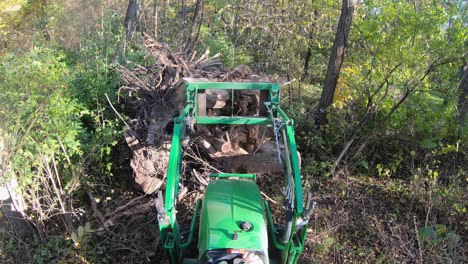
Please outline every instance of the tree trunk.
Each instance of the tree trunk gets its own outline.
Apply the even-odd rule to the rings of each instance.
[[[304,81],[308,78],[309,72],[309,64],[312,53],[312,46],[315,33],[315,26],[316,20],[318,16],[318,11],[316,10],[314,10],[314,20],[312,24],[312,27],[309,33],[308,45],[304,63],[304,70],[302,80]]]
[[[187,0],[183,0],[181,1],[182,9],[181,11],[182,15],[182,30],[185,30],[186,29],[187,15]]]
[[[315,114],[315,124],[319,127],[327,124],[328,122],[326,115],[329,108],[332,104],[339,74],[343,63],[346,45],[351,28],[354,9],[356,4],[356,0],[343,0],[341,12],[333,45],[326,76],[319,104]]]
[[[188,53],[186,54],[190,53],[191,48],[195,36],[195,30],[197,22],[197,19],[199,11],[202,7],[203,3],[203,0],[197,0],[193,16],[192,23],[189,33],[188,33],[185,47],[185,51]],[[199,22],[200,23],[202,23],[201,18]]]
[[[465,121],[468,111],[468,62],[465,62],[464,66],[461,69],[461,76],[460,81],[458,86],[458,90],[462,90],[458,99],[459,123],[461,128],[463,128],[465,124]]]
[[[135,25],[138,8],[138,0],[129,0],[129,3],[127,9],[124,25],[126,33],[126,41],[128,41],[131,37],[135,28]]]
[[[167,9],[169,5],[169,0],[163,0],[161,11],[161,21],[166,21],[167,17]]]
[[[47,7],[48,5],[47,0],[46,0],[42,3],[41,8],[44,24],[43,32],[45,41],[48,42],[49,42],[51,38],[48,28],[49,23],[49,19],[47,11]]]
[[[305,81],[308,76],[308,72],[310,59],[312,54],[312,50],[311,43],[313,33],[311,31],[309,34],[309,42],[306,55],[305,58],[304,67],[303,76],[302,80]]]
[[[154,36],[156,40],[158,37],[158,0],[154,0],[153,15],[154,31]]]

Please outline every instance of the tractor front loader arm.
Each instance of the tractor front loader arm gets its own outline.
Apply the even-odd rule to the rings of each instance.
[[[193,109],[193,104],[188,104],[180,115],[174,119],[173,135],[171,145],[167,175],[167,181],[166,186],[165,199],[163,199],[162,192],[159,192],[156,201],[156,206],[158,213],[158,220],[161,239],[163,247],[168,254],[170,261],[175,264],[181,263],[181,242],[179,226],[176,217],[176,208],[177,196],[179,192],[179,185],[181,174],[182,158],[183,154],[182,139],[184,138],[187,125],[185,121],[187,116]]]

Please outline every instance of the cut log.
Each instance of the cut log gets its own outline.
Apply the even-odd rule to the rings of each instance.
[[[202,137],[200,138],[204,139],[201,141],[202,145],[206,148],[205,146],[208,146],[208,149],[213,148],[220,152],[224,153],[228,153],[233,150],[232,149],[230,142],[227,142],[216,138]]]
[[[229,99],[229,92],[225,90],[206,90],[206,107],[209,108],[220,109],[225,107],[226,103]]]
[[[124,134],[127,143],[133,154],[130,164],[133,170],[134,182],[134,188],[147,194],[155,193],[161,186],[163,182],[164,174],[166,170],[165,165],[169,158],[169,143],[163,142],[162,146],[157,149],[147,148],[139,142],[133,131],[127,130]]]
[[[217,151],[210,143],[203,138],[202,137],[198,137],[194,142],[196,144],[201,148],[208,154],[211,156],[211,155],[215,155],[215,154]]]

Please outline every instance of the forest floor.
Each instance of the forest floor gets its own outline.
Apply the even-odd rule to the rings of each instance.
[[[466,258],[467,253],[464,249],[460,256],[448,256],[460,252],[444,250],[445,255],[437,255],[442,251],[435,249],[441,245],[434,244],[427,247],[418,238],[419,227],[423,225],[426,220],[428,206],[418,198],[411,195],[411,187],[400,181],[390,182],[386,179],[377,180],[372,177],[353,177],[348,175],[324,181],[317,181],[314,189],[319,208],[315,218],[311,222],[310,233],[307,239],[307,249],[303,259],[303,263],[353,263],[420,262],[427,261],[433,263],[444,262],[444,259],[452,257],[461,261]]]

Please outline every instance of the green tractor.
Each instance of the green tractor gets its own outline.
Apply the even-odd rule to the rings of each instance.
[[[294,133],[293,122],[280,107],[280,85],[275,83],[239,83],[205,82],[188,78],[183,88],[185,108],[174,120],[173,136],[169,159],[165,197],[160,190],[155,201],[159,226],[163,248],[172,264],[196,263],[201,264],[275,263],[288,264],[297,263],[303,250],[309,219],[315,206],[309,192],[304,205],[303,202],[299,160]],[[282,190],[285,216],[281,226],[274,223],[268,200],[263,199],[254,174],[220,173],[209,175],[212,179],[206,188],[203,199],[197,201],[189,230],[181,230],[176,218],[176,201],[180,184],[182,159],[185,143],[195,125],[261,125],[271,127],[276,141],[277,157],[284,169],[284,182]],[[207,90],[223,90],[231,96],[232,110],[236,91],[251,91],[258,95],[260,108],[256,116],[237,116],[233,114],[220,116],[208,115],[206,109],[206,94]],[[186,253],[194,248],[198,251],[196,258]],[[246,258],[255,259],[250,261]]]

